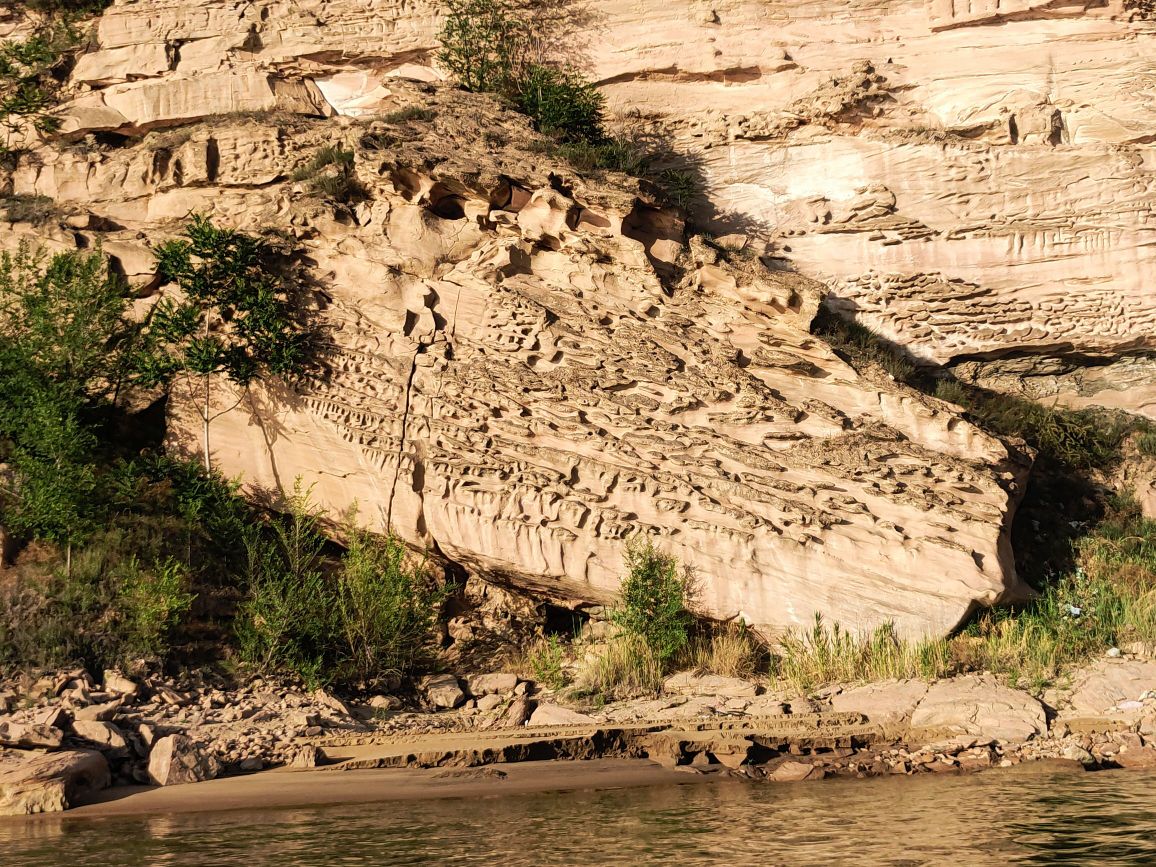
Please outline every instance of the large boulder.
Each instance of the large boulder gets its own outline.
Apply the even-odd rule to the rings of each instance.
[[[206,752],[194,741],[182,734],[173,734],[160,739],[154,745],[149,755],[148,768],[149,779],[157,786],[179,785],[205,781],[216,777],[221,769],[220,764],[216,758]]]
[[[72,729],[76,736],[102,749],[113,750],[125,750],[128,746],[128,741],[118,727],[112,723],[103,721],[75,720],[72,725]]]
[[[110,784],[110,774],[107,762],[99,752],[84,750],[67,750],[49,754],[29,756],[24,753],[14,758],[0,753],[0,815],[22,815],[63,811],[74,805],[77,798],[104,788]]]
[[[1026,741],[1048,731],[1044,706],[1028,693],[1001,685],[990,676],[971,675],[932,684],[912,712],[910,726],[913,738],[931,739],[954,734],[977,735],[1008,742]]]
[[[552,703],[539,702],[527,721],[529,726],[546,726],[592,724],[597,722],[593,717]]]
[[[504,696],[512,693],[517,686],[519,680],[516,674],[503,672],[478,675],[468,679],[469,693],[475,697],[494,695]]]
[[[436,709],[453,709],[464,703],[466,699],[466,694],[455,675],[435,675],[425,678],[422,683],[422,688],[430,704]]]

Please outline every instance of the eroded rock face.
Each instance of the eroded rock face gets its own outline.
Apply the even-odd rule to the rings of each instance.
[[[755,230],[771,238],[782,260],[828,284],[835,305],[930,361],[1011,350],[1105,352],[1152,345],[1156,313],[1147,289],[1153,279],[1156,179],[1151,132],[1156,116],[1148,82],[1156,21],[1125,0],[1087,0],[954,3],[944,0],[798,4],[795,0],[680,0],[659,4],[589,0],[541,29],[558,54],[585,65],[606,93],[611,112],[641,114],[674,136],[708,184],[714,223],[721,230]],[[310,0],[306,2],[211,0],[118,0],[99,22],[96,51],[81,59],[73,79],[94,89],[65,110],[65,133],[142,130],[235,111],[287,110],[320,116],[372,114],[388,102],[398,76],[439,77],[432,58],[439,26],[438,4],[429,0]]]
[[[808,331],[823,285],[687,238],[681,220],[621,178],[596,183],[539,153],[522,119],[500,111],[488,98],[381,77],[424,57],[435,23],[422,4],[223,2],[142,4],[120,0],[100,20],[97,50],[76,73],[94,89],[64,109],[66,137],[99,130],[146,137],[41,150],[18,164],[11,180],[16,194],[49,196],[69,215],[63,224],[11,232],[63,246],[102,238],[117,267],[149,292],[156,288],[146,241],[173,234],[194,210],[248,231],[277,226],[297,241],[324,296],[318,314],[334,343],[328,371],[292,392],[257,388],[213,424],[211,446],[219,470],[244,477],[252,491],[284,491],[301,475],[320,505],[336,515],[358,502],[361,520],[459,563],[472,573],[565,600],[610,601],[618,587],[626,539],[645,533],[698,572],[702,613],[744,620],[769,633],[812,623],[816,613],[856,631],[892,621],[903,636],[945,632],[973,608],[1026,592],[1014,573],[1007,531],[1026,464],[947,405],[888,382],[863,379]],[[348,208],[325,202],[289,177],[317,148],[340,141],[352,150],[366,200]],[[197,453],[200,419],[179,392],[171,403],[173,442]],[[433,122],[374,124],[373,116],[416,104],[435,113]],[[188,120],[238,110],[290,109],[296,116],[256,114]],[[877,190],[866,212],[887,211],[889,194]],[[841,81],[832,100],[851,99],[856,81]],[[156,46],[181,44],[164,69]],[[376,73],[349,69],[371,55]],[[236,398],[218,387],[222,410]]]

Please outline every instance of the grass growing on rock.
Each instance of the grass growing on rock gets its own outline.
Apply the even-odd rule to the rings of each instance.
[[[829,684],[900,678],[932,679],[972,671],[989,671],[1022,688],[1039,691],[1062,680],[1065,675],[1114,648],[1137,644],[1156,649],[1156,523],[1143,518],[1134,502],[1117,501],[1112,512],[1094,531],[1074,542],[1074,568],[1046,585],[1037,599],[1020,608],[983,609],[960,633],[944,639],[901,640],[887,624],[864,636],[818,620],[810,630],[787,632],[776,649],[775,674],[794,688],[805,691]]]

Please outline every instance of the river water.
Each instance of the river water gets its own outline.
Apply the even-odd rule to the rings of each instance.
[[[183,814],[107,819],[60,816],[0,822],[0,863],[5,867],[110,867],[148,865],[280,867],[303,865],[574,865],[835,865],[1138,865],[1156,865],[1156,775],[1128,772],[1075,773],[1069,770],[1035,768],[992,772],[965,777],[927,777],[795,784],[729,783],[461,800],[397,802],[350,807]]]

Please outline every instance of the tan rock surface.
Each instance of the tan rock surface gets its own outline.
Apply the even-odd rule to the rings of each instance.
[[[1073,713],[1095,715],[1111,711],[1126,702],[1136,703],[1147,693],[1156,694],[1156,661],[1117,659],[1102,659],[1076,675],[1073,679],[1072,691],[1066,703]]]
[[[522,120],[497,113],[488,98],[396,82],[392,106],[424,103],[438,118],[419,127],[285,118],[221,119],[147,137],[134,147],[42,151],[15,169],[15,191],[52,197],[63,210],[83,210],[96,224],[123,226],[103,236],[125,273],[141,273],[149,239],[173,233],[191,210],[246,230],[283,226],[298,239],[327,298],[321,316],[338,349],[328,372],[293,395],[256,389],[211,429],[217,467],[257,488],[277,492],[302,475],[319,505],[338,515],[355,502],[372,529],[393,525],[407,542],[436,549],[474,574],[567,598],[607,602],[617,588],[626,538],[645,532],[699,572],[704,614],[743,618],[765,632],[810,623],[817,612],[854,630],[893,620],[902,634],[947,631],[972,607],[1024,592],[1012,566],[1007,531],[1025,465],[943,403],[886,382],[865,381],[808,332],[820,287],[797,275],[766,270],[697,241],[684,252],[682,223],[619,181],[596,184],[534,153]],[[316,149],[337,139],[357,151],[356,171],[368,197],[351,212],[328,205],[286,177]],[[194,451],[200,425],[178,395],[171,418],[179,440]]]
[[[24,815],[62,811],[68,809],[77,797],[108,787],[110,780],[109,767],[101,753],[84,750],[69,750],[42,755],[12,754],[0,750],[0,815]]]
[[[30,235],[63,247],[101,235],[118,268],[148,285],[148,240],[172,234],[193,210],[242,228],[281,227],[300,242],[325,295],[322,316],[337,349],[330,371],[292,395],[256,389],[213,427],[212,448],[220,470],[274,493],[302,475],[319,505],[338,515],[356,501],[371,529],[393,525],[408,543],[434,549],[473,573],[571,600],[608,601],[617,588],[625,539],[645,532],[699,572],[704,614],[741,618],[766,632],[810,624],[817,612],[856,631],[892,621],[904,636],[949,630],[973,607],[1024,593],[1012,564],[1007,532],[1025,465],[943,403],[894,385],[862,379],[807,331],[824,287],[787,271],[771,271],[698,242],[685,251],[682,221],[619,180],[596,184],[535,153],[521,120],[496,112],[490,100],[401,80],[427,61],[436,27],[433,3],[235,0],[118,0],[99,21],[95,50],[78,65],[74,83],[89,88],[63,109],[65,148],[41,150],[16,166],[13,193],[51,197],[69,222],[7,233],[4,246]],[[672,117],[677,134],[700,142],[724,203],[731,190],[777,189],[784,166],[798,183],[851,185],[896,161],[884,156],[829,163],[820,151],[861,141],[827,127],[863,102],[891,105],[894,87],[865,70],[844,76],[864,48],[828,10],[791,17],[775,4],[732,2],[718,8],[714,25],[683,3],[664,7],[593,4],[622,47],[621,57],[594,50],[594,65],[616,107],[629,95],[645,108],[677,93],[678,106],[710,105],[701,118]],[[902,233],[904,250],[917,248],[904,186],[884,173],[870,190],[847,197],[805,237],[798,262],[852,263],[890,245],[866,239],[879,232]],[[319,146],[341,140],[357,151],[356,172],[369,197],[353,209],[333,208],[287,177]],[[373,115],[419,104],[438,113],[433,124],[370,126]],[[942,145],[920,144],[919,159],[898,166],[909,181],[941,168]],[[178,439],[194,451],[197,422],[178,399],[172,415]],[[795,214],[818,193],[783,190],[782,213]],[[779,147],[821,148],[813,161],[773,157]],[[926,11],[896,4],[899,21],[927,28]],[[761,100],[767,111],[739,122],[725,113]],[[863,147],[888,155],[895,142],[863,132]],[[727,186],[710,164],[720,159],[745,180]],[[921,245],[947,244],[953,224]],[[779,235],[812,221],[790,216]],[[808,47],[787,52],[778,42],[803,40]],[[773,174],[746,177],[756,161]],[[794,116],[774,108],[787,96]],[[974,208],[1000,211],[990,197]],[[937,203],[935,215],[963,206]]]
[[[1152,345],[1154,309],[1147,290],[1153,275],[1156,105],[1148,83],[1156,21],[1115,1],[957,3],[907,0],[796,3],[791,0],[678,0],[661,4],[593,0],[573,7],[551,49],[587,67],[606,93],[611,110],[670,129],[707,181],[719,229],[757,230],[774,240],[776,254],[805,273],[823,277],[839,307],[930,360],[1012,349],[1106,351]],[[234,111],[285,109],[302,113],[364,115],[391,105],[397,76],[438,77],[432,58],[439,20],[434,0],[310,0],[306,2],[210,0],[118,0],[99,22],[96,50],[81,59],[73,80],[93,88],[66,111],[66,132],[141,130]]]
[[[911,714],[911,732],[917,737],[919,732],[945,734],[955,733],[984,736],[1010,742],[1024,741],[1047,732],[1046,716],[1042,704],[1028,693],[1001,685],[993,677],[973,675],[933,683]]]
[[[915,709],[928,692],[928,686],[924,681],[908,680],[897,680],[872,683],[845,689],[830,698],[832,710],[843,712],[858,712],[864,714],[871,722],[879,724],[890,730],[901,729],[910,719]]]

